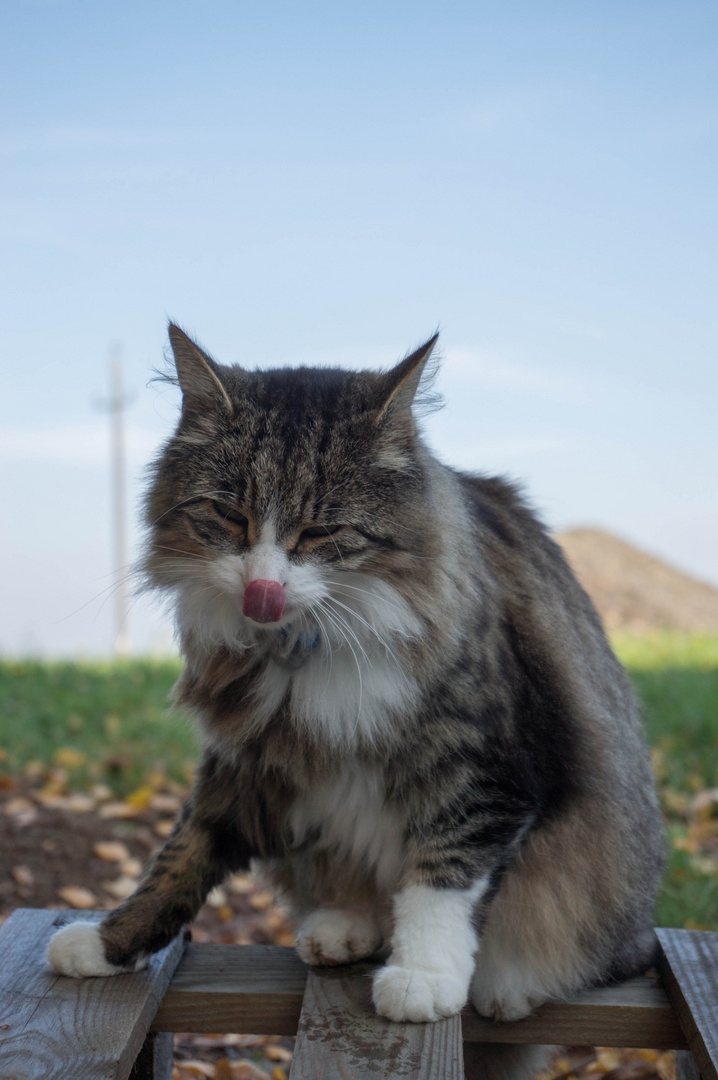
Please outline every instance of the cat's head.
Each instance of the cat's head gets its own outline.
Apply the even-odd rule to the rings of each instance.
[[[379,633],[409,633],[416,619],[405,600],[417,575],[426,573],[438,543],[440,524],[434,520],[427,494],[427,455],[418,438],[411,408],[436,341],[434,337],[386,373],[319,368],[254,371],[220,365],[173,324],[170,337],[183,404],[179,425],[155,464],[146,510],[150,534],[145,567],[150,584],[177,591],[181,621],[209,644],[252,645],[273,638],[287,654],[319,633],[350,645],[363,618]]]

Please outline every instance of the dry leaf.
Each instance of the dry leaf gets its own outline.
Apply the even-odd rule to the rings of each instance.
[[[265,1056],[272,1062],[278,1062],[286,1064],[291,1063],[293,1055],[291,1051],[284,1047],[280,1046],[274,1046],[270,1045],[265,1048],[264,1051]]]
[[[167,838],[171,833],[175,824],[173,820],[161,820],[155,824],[154,830],[160,837]]]
[[[103,889],[116,898],[122,900],[133,894],[137,886],[137,879],[127,875],[123,875],[114,881],[103,881],[101,884]]]
[[[127,796],[126,803],[133,808],[139,811],[146,809],[149,805],[153,795],[153,789],[147,784],[136,789]]]
[[[119,841],[104,841],[93,844],[93,852],[101,859],[105,861],[118,862],[122,862],[130,858],[130,852],[126,845]]]
[[[142,863],[140,859],[130,856],[121,863],[120,868],[122,874],[131,877],[138,878],[142,870]]]
[[[100,807],[98,812],[101,819],[128,819],[137,817],[140,812],[138,808],[128,803],[115,801],[104,804]]]
[[[71,769],[78,768],[85,765],[87,760],[86,754],[71,747],[61,747],[54,754],[54,761],[60,766],[67,769]]]
[[[247,873],[241,874],[233,874],[228,880],[227,884],[231,892],[243,895],[251,891],[255,887],[256,882],[252,875]]]
[[[253,910],[262,911],[272,906],[274,902],[274,896],[272,892],[266,891],[262,891],[250,896],[249,903]]]
[[[14,778],[7,774],[0,775],[0,792],[10,792],[16,789],[17,784]]]
[[[224,889],[220,886],[215,886],[208,895],[206,899],[206,903],[213,908],[219,908],[228,904],[228,897]]]
[[[17,796],[8,800],[3,807],[5,814],[12,816],[36,809],[34,803],[26,797],[22,796]]]
[[[58,895],[73,908],[82,909],[90,909],[97,906],[98,902],[94,894],[84,887],[76,886],[66,886],[58,889]]]
[[[97,801],[108,801],[112,796],[112,791],[106,784],[97,783],[92,785],[91,789],[91,793]]]
[[[31,887],[34,883],[34,877],[31,870],[27,866],[19,865],[11,869],[12,876],[18,885],[27,887]]]
[[[95,799],[90,796],[79,793],[71,793],[67,798],[65,804],[65,808],[70,811],[79,813],[90,812],[95,808],[96,803]]]
[[[247,1061],[232,1061],[230,1064],[232,1080],[271,1080],[270,1074]]]
[[[655,1064],[643,1061],[636,1061],[618,1067],[606,1073],[603,1080],[653,1080],[658,1077],[658,1073]]]
[[[178,1068],[182,1070],[181,1075],[183,1074],[188,1077],[205,1077],[214,1080],[215,1072],[214,1066],[199,1060],[195,1060],[191,1059],[182,1061],[177,1063]]]
[[[158,811],[175,812],[181,807],[182,800],[178,797],[174,795],[163,793],[158,793],[153,795],[150,801],[150,807]]]

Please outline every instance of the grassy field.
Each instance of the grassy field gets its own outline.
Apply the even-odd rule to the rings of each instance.
[[[119,663],[42,663],[34,661],[0,661],[0,770],[14,776],[26,772],[39,777],[45,769],[64,770],[70,787],[80,789],[96,781],[108,784],[118,795],[126,796],[154,777],[187,782],[197,755],[197,741],[189,720],[168,708],[168,693],[179,671],[178,662],[142,660]],[[613,644],[628,668],[645,706],[645,717],[669,831],[670,867],[659,903],[657,920],[664,925],[718,928],[718,796],[711,797],[711,789],[718,787],[718,636],[695,636],[664,633],[644,636],[618,636]]]

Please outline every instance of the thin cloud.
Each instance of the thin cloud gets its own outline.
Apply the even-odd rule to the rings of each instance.
[[[579,382],[548,369],[515,363],[492,353],[478,350],[449,348],[446,352],[442,366],[442,381],[474,388],[489,386],[575,404],[585,399],[585,390]]]
[[[81,467],[104,468],[109,460],[110,450],[110,439],[107,422],[98,419],[81,423],[62,425],[7,427],[0,431],[0,460],[7,462],[39,462]],[[156,432],[130,425],[125,432],[127,458],[133,468],[145,463],[162,442],[162,436]]]

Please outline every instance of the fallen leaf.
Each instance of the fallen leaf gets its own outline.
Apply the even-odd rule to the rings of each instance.
[[[86,754],[71,747],[61,747],[55,753],[53,757],[55,762],[60,766],[67,769],[73,769],[81,767],[85,765],[87,760]]]
[[[174,812],[180,809],[182,800],[178,797],[174,795],[163,793],[157,793],[152,796],[149,804],[151,808],[159,811]]]
[[[130,819],[138,816],[140,809],[128,803],[113,801],[100,806],[98,813],[101,819]]]
[[[112,791],[106,784],[97,783],[92,785],[91,789],[91,793],[97,801],[104,801],[109,800],[112,796]]]
[[[119,865],[123,875],[135,878],[139,877],[142,870],[142,863],[140,859],[130,856]]]
[[[8,800],[3,807],[5,814],[12,816],[31,810],[35,809],[34,803],[26,797],[22,796],[17,796]]]
[[[80,813],[92,812],[96,805],[96,801],[93,797],[79,793],[71,793],[67,798],[65,808],[71,812]]]
[[[7,774],[2,774],[0,777],[0,792],[10,792],[15,790],[17,786],[15,779]]]
[[[116,862],[122,862],[130,858],[130,852],[126,845],[119,841],[104,841],[93,844],[93,852],[101,859],[105,861]]]
[[[185,1060],[177,1063],[178,1067],[189,1076],[207,1077],[209,1080],[213,1080],[215,1073],[214,1066],[198,1060]]]
[[[34,883],[34,876],[31,870],[27,866],[19,865],[11,869],[12,876],[18,885],[27,887],[31,887]]]
[[[243,874],[235,874],[230,877],[227,884],[231,892],[237,893],[243,895],[251,891],[257,883],[251,874],[245,873]]]
[[[101,884],[103,889],[116,898],[122,900],[133,894],[137,886],[137,879],[127,875],[123,875],[114,881],[103,881]]]
[[[265,1047],[264,1054],[271,1062],[278,1062],[286,1064],[291,1063],[293,1055],[291,1051],[284,1047],[280,1046],[270,1046]]]
[[[161,820],[155,824],[154,830],[156,834],[163,838],[167,838],[171,833],[175,824],[173,820]]]
[[[82,909],[90,909],[97,906],[98,902],[94,894],[84,887],[76,886],[64,886],[57,890],[60,897],[73,908]]]
[[[271,1074],[246,1061],[232,1061],[230,1064],[232,1080],[271,1080]]]
[[[651,1080],[658,1077],[658,1073],[654,1063],[642,1061],[638,1061],[627,1064],[618,1067],[605,1073],[603,1080]]]
[[[153,795],[153,789],[147,785],[143,785],[132,792],[128,795],[126,801],[127,805],[139,811],[146,809],[149,805]]]
[[[266,891],[262,891],[250,896],[249,903],[253,910],[262,911],[272,906],[274,902],[274,896],[272,892]]]
[[[221,886],[215,886],[208,895],[206,899],[206,903],[213,908],[219,908],[227,905],[228,899],[226,892]]]

